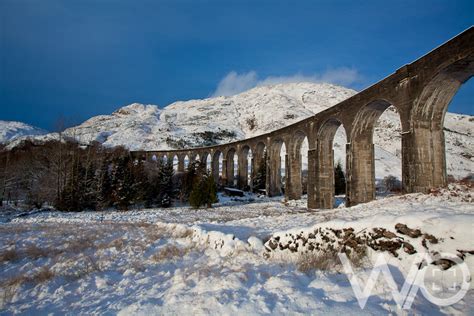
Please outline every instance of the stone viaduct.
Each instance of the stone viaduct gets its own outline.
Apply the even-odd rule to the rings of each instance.
[[[138,159],[164,158],[171,159],[178,158],[178,171],[184,171],[186,155],[192,161],[199,155],[202,163],[210,159],[211,171],[217,180],[222,169],[222,180],[226,183],[244,189],[248,188],[249,168],[253,177],[264,156],[267,160],[266,192],[270,196],[282,194],[280,170],[281,166],[280,149],[285,143],[286,153],[285,165],[286,178],[284,192],[287,199],[299,199],[302,194],[301,174],[302,162],[300,151],[302,142],[306,136],[309,144],[308,157],[308,209],[332,208],[334,204],[333,139],[336,131],[342,124],[347,134],[346,155],[346,204],[349,206],[370,201],[375,198],[375,179],[373,134],[375,124],[380,116],[392,104],[399,114],[402,128],[402,187],[404,193],[427,192],[431,187],[445,186],[447,182],[443,125],[444,115],[451,100],[462,84],[474,74],[474,26],[470,28],[410,64],[406,64],[387,77],[344,101],[313,116],[278,130],[252,138],[215,146],[175,150],[155,151],[136,151],[131,154]],[[251,167],[247,166],[249,150],[252,154]],[[237,179],[234,183],[234,169],[237,165]],[[234,165],[234,156],[239,158]]]

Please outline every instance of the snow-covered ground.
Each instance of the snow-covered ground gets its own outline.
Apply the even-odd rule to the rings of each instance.
[[[308,236],[315,230],[353,228],[357,232],[370,232],[375,228],[383,228],[397,235],[396,240],[410,243],[416,251],[434,251],[455,253],[474,250],[473,233],[474,217],[473,190],[462,186],[452,186],[448,189],[437,191],[429,195],[417,194],[390,197],[349,208],[341,207],[331,210],[307,211],[304,200],[285,202],[278,198],[269,199],[252,196],[236,201],[224,197],[212,210],[194,210],[184,206],[166,209],[96,212],[64,213],[53,211],[37,212],[28,216],[9,217],[9,222],[0,224],[0,314],[20,313],[27,314],[89,314],[93,313],[122,314],[342,314],[406,314],[395,303],[384,281],[380,278],[364,310],[360,308],[346,276],[339,268],[323,270],[302,251],[293,252],[288,249],[272,249],[271,242],[277,238],[281,241],[297,234]],[[420,314],[472,314],[474,310],[474,294],[471,288],[462,301],[452,306],[440,308],[426,300],[419,291],[410,312]],[[391,266],[399,272],[395,279],[400,288],[412,261],[403,247],[397,251],[398,257],[369,248],[358,271],[360,278],[367,277],[376,254],[385,253]],[[398,222],[437,238],[437,244],[400,234],[394,227]],[[453,281],[454,267],[436,275],[446,292]],[[474,256],[465,252],[464,261],[472,274],[474,270]]]

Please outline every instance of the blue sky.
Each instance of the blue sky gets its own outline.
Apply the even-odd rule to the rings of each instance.
[[[174,101],[235,93],[261,83],[304,80],[334,82],[360,90],[386,76],[474,24],[474,1],[243,1],[170,1],[72,0],[68,1],[38,0],[0,0],[0,119],[23,121],[52,131],[59,116],[73,123],[78,123],[94,115],[107,114],[122,106],[135,102],[164,106]],[[471,80],[462,87],[450,106],[449,111],[473,114],[474,84]]]

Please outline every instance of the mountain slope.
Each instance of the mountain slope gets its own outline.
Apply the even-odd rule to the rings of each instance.
[[[332,106],[353,95],[356,91],[328,84],[298,83],[258,87],[241,94],[229,97],[221,97],[173,103],[162,109],[152,105],[132,104],[122,108],[110,115],[97,116],[90,119],[78,126],[66,131],[69,136],[74,135],[84,142],[97,140],[111,146],[124,145],[133,150],[175,149],[181,145],[185,147],[191,146],[210,145],[216,143],[222,143],[263,134],[294,123]],[[215,134],[215,142],[201,134],[211,131]]]
[[[6,143],[16,139],[28,136],[42,135],[47,134],[47,131],[41,129],[21,122],[13,121],[6,121],[0,120],[0,143]]]

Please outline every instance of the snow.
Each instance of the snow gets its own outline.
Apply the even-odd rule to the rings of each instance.
[[[403,315],[407,312],[398,308],[381,278],[364,310],[360,309],[346,275],[337,271],[314,270],[303,272],[297,269],[298,254],[287,251],[268,253],[264,245],[271,236],[284,236],[290,233],[308,233],[317,228],[339,228],[350,227],[359,230],[382,226],[394,232],[394,225],[399,222],[433,235],[441,240],[438,244],[429,246],[434,250],[454,253],[459,249],[474,250],[472,227],[474,221],[473,190],[460,185],[453,185],[428,195],[416,194],[389,197],[349,208],[343,207],[330,210],[307,211],[304,200],[287,202],[279,198],[266,198],[247,195],[240,199],[223,198],[214,208],[206,210],[194,210],[184,206],[165,209],[68,213],[53,211],[36,212],[28,216],[13,218],[7,223],[0,224],[0,254],[7,249],[17,249],[20,256],[18,260],[1,264],[0,279],[6,280],[18,275],[32,277],[45,266],[54,274],[47,281],[19,283],[13,292],[2,292],[2,313],[45,314],[85,314],[110,313],[123,315],[168,314],[391,314]],[[410,312],[425,314],[473,314],[474,296],[472,288],[462,301],[450,307],[438,307],[424,299],[419,292]],[[389,255],[387,259],[399,273],[395,280],[400,285],[413,258],[401,250],[399,259]],[[45,254],[29,251],[30,257],[22,257],[22,250],[32,245],[48,250]],[[404,236],[420,253],[423,249],[420,240]],[[453,281],[451,268],[441,276],[447,286]],[[474,273],[474,256],[466,255],[465,261],[470,271]],[[371,269],[358,271],[360,279],[366,278]],[[374,260],[376,253],[368,252],[368,260]],[[0,291],[6,290],[4,281]]]
[[[13,121],[6,121],[0,120],[0,143],[6,143],[25,136],[31,136],[35,135],[37,136],[42,135],[47,133],[47,131],[32,126],[25,123]]]

